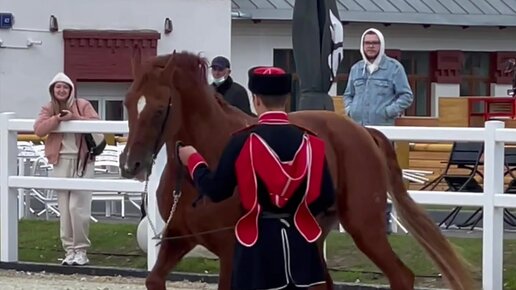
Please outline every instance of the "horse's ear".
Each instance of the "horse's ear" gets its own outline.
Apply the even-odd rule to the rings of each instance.
[[[134,50],[133,48],[133,53],[131,61],[132,67],[132,73],[134,80],[139,74],[142,61],[142,53],[141,49],[139,45],[135,45]]]

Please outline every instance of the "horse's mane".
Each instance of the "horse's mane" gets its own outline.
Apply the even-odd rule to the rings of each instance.
[[[233,118],[237,118],[246,120],[249,124],[252,120],[256,119],[256,116],[251,116],[242,111],[236,107],[231,105],[218,93],[214,91],[214,97],[216,101],[216,102],[225,114]]]
[[[207,94],[213,98],[218,106],[222,111],[232,119],[247,120],[250,124],[255,117],[248,115],[237,108],[229,104],[208,82],[206,73],[208,68],[209,61],[204,57],[187,51],[181,51],[157,56],[150,58],[144,63],[145,71],[149,72],[156,69],[163,69],[173,54],[174,65],[181,69],[184,73],[189,72],[199,77],[198,79],[205,88],[199,87],[197,88],[202,90]]]
[[[208,84],[207,76],[206,74],[208,66],[208,60],[204,57],[186,51],[182,51],[177,53],[174,51],[173,53],[160,55],[149,58],[143,63],[144,71],[148,73],[156,70],[165,68],[172,55],[173,59],[174,66],[180,68],[183,73],[194,73],[198,77],[197,80],[206,85]]]

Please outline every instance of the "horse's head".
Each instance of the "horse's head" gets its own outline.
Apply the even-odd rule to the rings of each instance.
[[[155,157],[168,138],[174,138],[178,133],[182,125],[183,104],[184,86],[200,87],[207,85],[206,76],[206,63],[200,58],[194,55],[183,53],[175,53],[151,58],[142,64],[141,55],[138,51],[133,58],[132,64],[134,81],[126,95],[124,104],[128,113],[129,134],[126,146],[122,154],[120,163],[122,175],[127,178],[135,178],[142,179],[144,174],[149,174]]]

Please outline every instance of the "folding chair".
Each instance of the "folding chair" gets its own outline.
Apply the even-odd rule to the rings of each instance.
[[[432,190],[443,181],[447,184],[448,188],[446,191],[465,192],[483,192],[483,188],[474,177],[478,174],[483,179],[483,175],[478,169],[484,149],[484,142],[454,142],[447,165],[442,174],[421,188],[420,190],[424,190],[431,186],[431,190]],[[457,206],[439,223],[439,227],[446,223],[446,230],[452,224],[462,208],[461,206]],[[459,226],[467,226],[471,219],[477,215],[481,210],[481,208],[476,210],[472,216],[463,224]],[[453,168],[469,170],[467,172],[462,174],[449,172]]]
[[[516,176],[514,172],[516,169],[516,148],[505,148],[504,160],[506,169],[504,173],[504,177],[508,175],[511,177],[507,187],[504,191],[505,194],[516,194]],[[513,227],[516,227],[516,216],[511,213],[508,209],[504,209],[504,219],[506,223]]]
[[[511,179],[507,187],[503,192],[507,194],[512,194],[516,193],[516,175],[512,172],[516,170],[516,148],[505,148],[504,161],[506,170],[504,173],[504,178],[506,175],[510,175]],[[471,226],[472,230],[480,221],[483,217],[483,212],[481,207],[472,215],[461,225],[457,225],[460,227],[467,226]],[[516,216],[511,213],[508,209],[504,209],[504,221],[512,227],[516,227]],[[477,214],[479,215],[474,221],[473,218]]]
[[[112,179],[113,178],[120,179],[119,162],[119,156],[121,152],[117,146],[107,145],[101,155],[96,156],[94,164],[95,168],[95,177],[106,178]],[[93,192],[92,197],[93,201],[105,201],[105,216],[109,218],[112,214],[112,210],[116,208],[115,202],[121,202],[120,212],[121,218],[125,218],[125,195],[120,192]]]
[[[35,215],[39,216],[45,213],[46,219],[49,220],[49,213],[52,213],[59,217],[60,213],[58,209],[57,201],[57,197],[53,189],[43,189],[31,188],[29,190],[32,197],[37,201],[44,205],[44,209]],[[47,177],[49,171],[53,169],[46,158],[42,156],[34,160],[31,170],[30,176],[43,176]]]

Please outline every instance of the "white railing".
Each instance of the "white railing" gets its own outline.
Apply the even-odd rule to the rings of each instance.
[[[144,183],[135,180],[123,179],[115,180],[111,179],[61,178],[26,176],[17,176],[17,132],[33,132],[34,119],[14,119],[15,113],[0,113],[0,165],[0,213],[0,262],[18,262],[18,188],[62,189],[75,190],[89,190],[97,192],[144,192]],[[119,133],[124,134],[128,133],[128,125],[126,121],[70,121],[60,125],[56,131],[63,132],[94,133]],[[154,193],[158,186],[161,174],[167,159],[165,146],[158,155],[152,170],[153,174],[149,177],[148,192]],[[148,270],[152,269],[160,246],[150,247],[154,244],[152,238],[155,234],[148,226],[147,239],[147,252]],[[149,206],[147,212],[148,217],[159,230],[164,226],[156,206]],[[156,205],[156,199],[154,194],[148,194],[149,204]]]
[[[485,128],[403,127],[376,127],[392,140],[423,141],[470,141],[485,142],[484,163],[484,193],[462,192],[420,191],[410,191],[411,196],[420,204],[476,206],[483,207],[483,290],[501,290],[503,286],[503,208],[516,208],[516,196],[504,195],[504,143],[516,143],[516,129],[505,129],[502,121],[490,121],[485,123]],[[121,180],[75,179],[16,176],[16,139],[18,131],[32,131],[33,120],[24,120],[14,119],[14,113],[2,113],[0,117],[0,191],[1,262],[14,262],[18,260],[17,192],[17,188],[23,187],[81,189],[100,191],[118,191],[139,192],[143,191],[143,183],[131,180]],[[127,122],[101,121],[71,121],[57,128],[61,132],[75,132],[128,133]],[[164,149],[159,154],[149,185],[149,192],[154,193],[166,161],[166,153]],[[160,229],[163,225],[157,209],[155,195],[150,193],[148,212],[150,220]],[[158,248],[148,246],[148,270],[154,265]],[[151,227],[148,227],[148,245],[152,245],[152,236]]]

